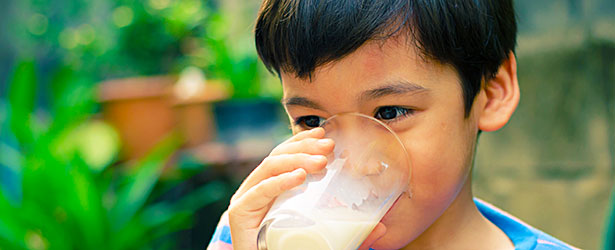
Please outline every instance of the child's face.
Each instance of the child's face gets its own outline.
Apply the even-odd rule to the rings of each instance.
[[[404,195],[398,200],[382,221],[387,226],[387,233],[372,247],[381,248],[401,248],[421,234],[437,220],[458,196],[469,194],[470,183],[468,179],[478,130],[477,123],[477,112],[474,108],[469,118],[464,116],[464,105],[460,80],[454,68],[421,58],[415,49],[406,38],[389,38],[386,42],[370,42],[342,59],[325,65],[317,69],[311,80],[298,78],[294,74],[281,72],[284,94],[283,102],[292,121],[300,121],[301,125],[293,124],[293,133],[318,125],[318,121],[323,120],[335,114],[346,112],[358,112],[376,117],[389,125],[399,136],[406,146],[412,162],[411,199]]]

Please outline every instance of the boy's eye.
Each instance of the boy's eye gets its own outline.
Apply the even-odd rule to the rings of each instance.
[[[320,117],[311,115],[313,116],[304,116],[300,117],[295,120],[295,125],[301,126],[305,128],[315,128],[321,126],[324,121],[324,119]]]
[[[388,120],[393,120],[402,117],[408,116],[412,112],[409,109],[396,106],[384,106],[386,107],[382,107],[378,108],[375,114],[375,118],[378,119],[387,121]]]

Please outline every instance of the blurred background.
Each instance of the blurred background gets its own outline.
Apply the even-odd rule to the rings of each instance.
[[[290,135],[287,118],[279,104],[281,89],[279,80],[267,72],[258,60],[253,43],[252,28],[260,2],[241,0],[27,0],[9,1],[0,7],[0,249],[202,249],[207,245],[220,215],[240,182],[273,147]],[[612,249],[613,222],[611,194],[615,171],[615,2],[609,0],[516,0],[520,28],[517,55],[522,100],[511,121],[503,130],[481,136],[474,174],[476,195],[495,204],[535,226],[583,249]]]

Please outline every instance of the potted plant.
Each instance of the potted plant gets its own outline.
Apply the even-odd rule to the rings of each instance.
[[[221,141],[234,146],[239,152],[235,155],[243,155],[248,154],[247,158],[260,158],[288,132],[287,128],[282,121],[284,117],[279,101],[281,94],[281,86],[278,79],[268,72],[259,60],[256,51],[250,26],[254,18],[256,6],[238,4],[234,1],[224,1],[219,7],[219,11],[208,16],[208,24],[209,32],[201,40],[205,49],[202,57],[207,59],[206,71],[215,78],[228,79],[232,87],[232,94],[231,99],[216,103],[214,107]],[[257,142],[260,147],[253,147]],[[241,150],[245,148],[251,150]]]
[[[210,8],[201,1],[151,1],[144,5],[125,1],[126,4],[115,7],[114,15],[118,20],[130,16],[131,21],[123,21],[119,36],[118,56],[124,64],[134,67],[139,74],[168,74],[164,76],[120,78],[103,82],[100,87],[101,99],[105,116],[119,129],[120,135],[127,146],[124,153],[127,159],[139,158],[166,134],[173,130],[178,130],[183,136],[186,147],[194,147],[212,140],[215,135],[214,117],[211,113],[211,103],[226,98],[227,92],[223,81],[198,79],[202,83],[190,84],[186,86],[204,85],[204,88],[188,88],[174,85],[186,83],[173,73],[191,65],[199,65],[199,60],[194,57],[195,52],[200,50],[199,44],[194,42],[206,32],[206,22]],[[197,69],[192,66],[189,71],[193,72]],[[197,91],[192,94],[185,91]]]
[[[183,196],[168,200],[157,198],[164,190],[159,178],[163,168],[181,143],[176,135],[170,135],[144,157],[134,163],[135,167],[119,168],[108,168],[115,160],[119,150],[119,139],[113,128],[103,122],[93,118],[90,104],[94,102],[94,89],[92,84],[80,90],[83,82],[75,73],[64,70],[55,78],[52,91],[57,94],[54,98],[49,120],[45,120],[34,114],[34,98],[37,85],[33,61],[18,64],[9,87],[8,102],[0,112],[4,114],[8,125],[0,127],[0,146],[3,150],[0,168],[10,173],[0,185],[0,249],[123,249],[152,248],[173,249],[178,248],[170,234],[189,226],[192,213],[199,208],[226,197],[228,186],[221,181],[212,181]],[[6,183],[18,183],[13,186]],[[78,91],[81,95],[75,96]]]

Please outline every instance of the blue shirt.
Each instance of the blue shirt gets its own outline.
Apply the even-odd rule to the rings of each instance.
[[[503,231],[513,243],[516,250],[564,250],[577,249],[541,231],[530,226],[513,216],[479,199],[473,199],[479,211],[489,220]],[[232,250],[232,245],[230,231],[228,224],[228,218],[226,212],[222,217],[218,226],[208,246],[207,250]]]
[[[479,199],[474,199],[476,205],[479,211],[489,220],[503,231],[513,243],[516,250],[560,250],[577,249],[525,223],[513,216]]]

